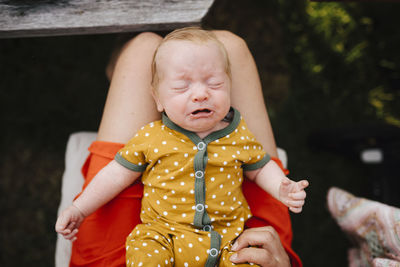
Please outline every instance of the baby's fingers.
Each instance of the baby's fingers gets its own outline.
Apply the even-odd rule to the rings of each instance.
[[[66,228],[67,229],[71,231],[73,231],[76,227],[76,222],[72,221],[73,222],[70,222]]]
[[[280,190],[284,192],[290,192],[291,190],[292,185],[292,181],[290,179],[286,178],[284,178],[281,183],[281,185]]]
[[[282,184],[285,186],[289,186],[291,183],[292,182],[289,178],[285,177],[282,181]]]
[[[70,234],[72,231],[68,229],[64,229],[66,230],[58,231],[57,232],[57,233],[63,235],[65,238],[65,236]]]
[[[287,206],[291,208],[300,208],[304,205],[305,201],[304,200],[292,201],[294,200],[290,200],[286,201]]]
[[[289,197],[293,200],[304,200],[306,197],[306,192],[304,190],[300,190],[302,191],[291,193],[290,192]]]
[[[297,208],[293,207],[289,207],[289,210],[293,212],[294,213],[300,213],[302,211],[302,207]]]
[[[74,229],[71,233],[64,235],[63,235],[65,239],[73,241],[76,240],[76,234],[78,233],[78,229]]]
[[[297,181],[298,189],[300,190],[304,189],[309,186],[309,182],[306,180],[302,180],[298,182]]]
[[[56,232],[63,235],[66,239],[71,239],[66,237],[73,233],[76,228],[76,222],[72,221],[72,222],[65,216],[61,215],[57,221],[55,227]]]
[[[65,217],[66,216],[61,215],[57,220],[55,227],[55,231],[61,234],[63,234],[66,230],[67,232],[67,226],[68,222]],[[69,232],[71,231],[69,230],[68,230]]]

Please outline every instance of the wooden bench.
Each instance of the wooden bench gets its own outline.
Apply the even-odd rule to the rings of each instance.
[[[27,37],[67,35],[96,34],[141,31],[156,31],[169,30],[180,27],[194,25],[199,25],[212,4],[213,0],[116,0],[109,1],[102,0],[0,0],[0,38]]]

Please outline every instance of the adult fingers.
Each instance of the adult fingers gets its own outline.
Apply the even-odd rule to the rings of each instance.
[[[254,233],[259,236],[262,241],[262,248],[268,251],[269,255],[273,256],[275,260],[271,262],[275,265],[265,265],[268,266],[290,266],[290,261],[288,256],[282,244],[279,236],[275,229],[271,226],[264,226],[266,227],[251,228],[249,232]]]
[[[276,260],[274,259],[269,251],[262,248],[250,247],[248,248],[244,248],[240,250],[232,256],[231,256],[230,260],[235,264],[240,263],[254,263],[264,267],[269,266],[275,266],[271,264]]]
[[[241,262],[250,261],[266,267],[285,267],[290,266],[290,260],[280,241],[279,236],[273,227],[269,226],[264,227],[246,229],[238,238],[235,243],[238,255],[234,256],[232,261],[235,260],[235,263],[241,261]],[[256,247],[249,247],[247,246],[258,246]],[[235,250],[233,246],[231,250]]]
[[[274,236],[271,230],[276,231],[271,227],[272,230],[268,229],[268,227],[261,227],[257,228],[254,228],[246,229],[236,240],[232,247],[232,251],[236,251],[246,247],[253,246],[258,246],[263,247],[266,243],[271,242],[274,237]]]
[[[276,255],[283,252],[286,254],[282,245],[278,234],[273,227],[269,226],[259,227],[247,229],[237,238],[232,248],[233,251],[236,251],[246,247],[253,246],[257,246],[269,250],[272,255]]]

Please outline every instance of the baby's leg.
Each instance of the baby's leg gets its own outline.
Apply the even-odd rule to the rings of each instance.
[[[210,239],[209,232],[201,231],[195,231],[184,229],[176,229],[174,233],[171,235],[173,242],[174,246],[175,258],[175,266],[206,266],[206,263],[209,256],[210,244]]]
[[[162,235],[157,229],[151,227],[143,224],[139,224],[135,228],[127,238],[126,245],[126,266],[174,266],[174,262],[173,253],[171,247],[171,239],[167,236]]]

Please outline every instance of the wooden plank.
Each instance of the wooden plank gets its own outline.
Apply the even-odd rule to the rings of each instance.
[[[0,0],[0,38],[41,36],[58,35],[91,34],[109,33],[152,30],[167,30],[190,25],[199,25],[202,19],[214,1],[211,0],[95,0]]]

